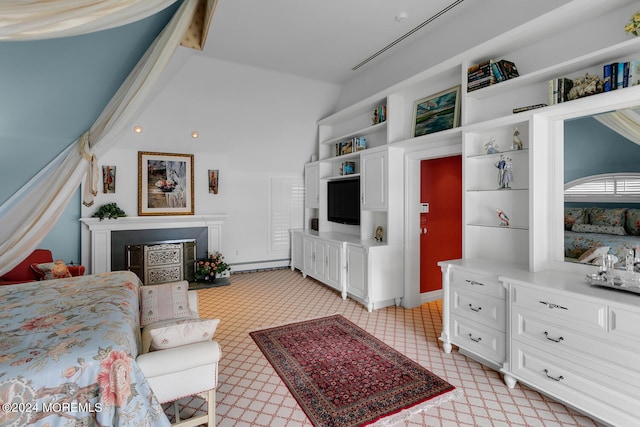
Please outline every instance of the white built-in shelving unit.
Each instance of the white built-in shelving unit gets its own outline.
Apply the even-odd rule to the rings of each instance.
[[[640,1],[570,1],[543,18],[528,23],[436,65],[319,121],[318,160],[306,168],[307,180],[314,189],[306,195],[318,195],[305,208],[305,229],[294,231],[298,249],[291,266],[313,276],[314,270],[305,268],[298,258],[317,255],[317,251],[306,255],[302,243],[306,238],[339,245],[331,259],[325,258],[325,264],[338,268],[338,277],[314,276],[372,309],[403,301],[417,276],[412,255],[418,248],[411,217],[418,212],[415,190],[407,173],[408,161],[415,153],[462,154],[463,164],[463,260],[442,262],[444,303],[442,340],[448,353],[454,344],[464,353],[502,371],[510,387],[518,379],[608,424],[640,418],[626,411],[621,417],[586,395],[575,383],[566,388],[554,371],[551,388],[543,371],[535,373],[527,360],[513,352],[524,340],[517,336],[519,317],[528,315],[528,309],[519,309],[512,293],[525,288],[535,295],[533,305],[558,297],[578,297],[583,286],[580,274],[562,261],[563,160],[563,119],[640,105],[640,85],[514,114],[514,108],[549,103],[548,80],[566,77],[574,79],[587,73],[602,76],[603,64],[640,59],[640,37],[611,40],[613,22],[621,33],[628,17],[640,7]],[[460,127],[414,138],[411,134],[414,101],[456,86],[461,88]],[[352,161],[361,182],[361,225],[347,226],[326,221],[326,189],[328,181],[345,178],[340,172],[343,161]],[[484,60],[505,58],[517,64],[520,76],[467,94],[467,68]],[[590,300],[601,303],[600,321],[603,328],[630,330],[632,319],[640,319],[640,303],[623,306],[626,318],[618,317],[615,325],[607,323],[607,307],[615,305],[604,292],[588,292]],[[571,366],[571,375],[587,375],[589,369],[572,351],[553,354],[553,367]],[[599,392],[608,393],[640,375],[637,365],[618,369]],[[509,189],[499,188],[496,167],[500,154],[512,158],[513,178]],[[335,145],[355,137],[366,137],[366,150],[337,156]],[[539,339],[526,341],[527,351],[540,357],[535,363],[546,366],[547,341]],[[372,124],[373,109],[385,104],[388,117],[384,123]],[[488,155],[483,146],[493,137],[500,153]],[[495,209],[502,209],[510,218],[509,227],[501,226]],[[511,149],[515,127],[524,143],[522,149]],[[383,243],[373,240],[374,229],[381,224],[385,230]],[[319,231],[310,230],[310,218],[318,218]],[[573,320],[566,323],[565,328],[580,328]],[[552,292],[555,283],[565,291]],[[578,317],[584,308],[577,304]]]

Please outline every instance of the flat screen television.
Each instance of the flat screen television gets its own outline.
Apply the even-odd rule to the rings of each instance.
[[[359,177],[330,181],[328,183],[328,210],[327,208],[328,221],[344,224],[355,225],[360,225],[360,181]]]

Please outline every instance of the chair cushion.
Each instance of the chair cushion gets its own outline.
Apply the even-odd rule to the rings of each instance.
[[[67,266],[62,260],[58,260],[53,262],[43,263],[38,264],[38,263],[31,264],[31,268],[38,276],[38,280],[46,280],[73,277]]]
[[[189,283],[185,281],[176,282],[140,287],[141,312],[140,321],[140,326],[142,327],[155,322],[173,319],[194,317],[189,307],[188,290]]]
[[[143,345],[142,352],[161,350],[177,347],[194,343],[212,340],[220,320],[216,319],[187,318],[164,322],[160,322],[148,325],[143,328],[142,337],[142,341]]]

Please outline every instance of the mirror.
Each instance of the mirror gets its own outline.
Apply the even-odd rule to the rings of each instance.
[[[564,121],[564,176],[565,190],[564,213],[564,254],[566,262],[601,265],[604,254],[613,255],[614,268],[625,269],[628,263],[640,270],[640,116],[635,109],[625,109],[619,111],[572,119]],[[567,190],[567,184],[571,184],[571,188]]]

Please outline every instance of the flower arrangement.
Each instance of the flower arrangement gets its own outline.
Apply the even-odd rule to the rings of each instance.
[[[161,191],[166,192],[172,192],[176,187],[176,182],[170,179],[166,179],[168,180],[158,180],[155,184],[155,186],[159,188]]]
[[[632,15],[630,22],[625,25],[625,32],[638,36],[640,31],[640,11]]]
[[[214,253],[210,253],[207,258],[201,259],[196,261],[195,272],[196,279],[203,280],[214,280],[217,274],[221,274],[231,269],[230,267],[224,260],[223,255],[219,252]]]

